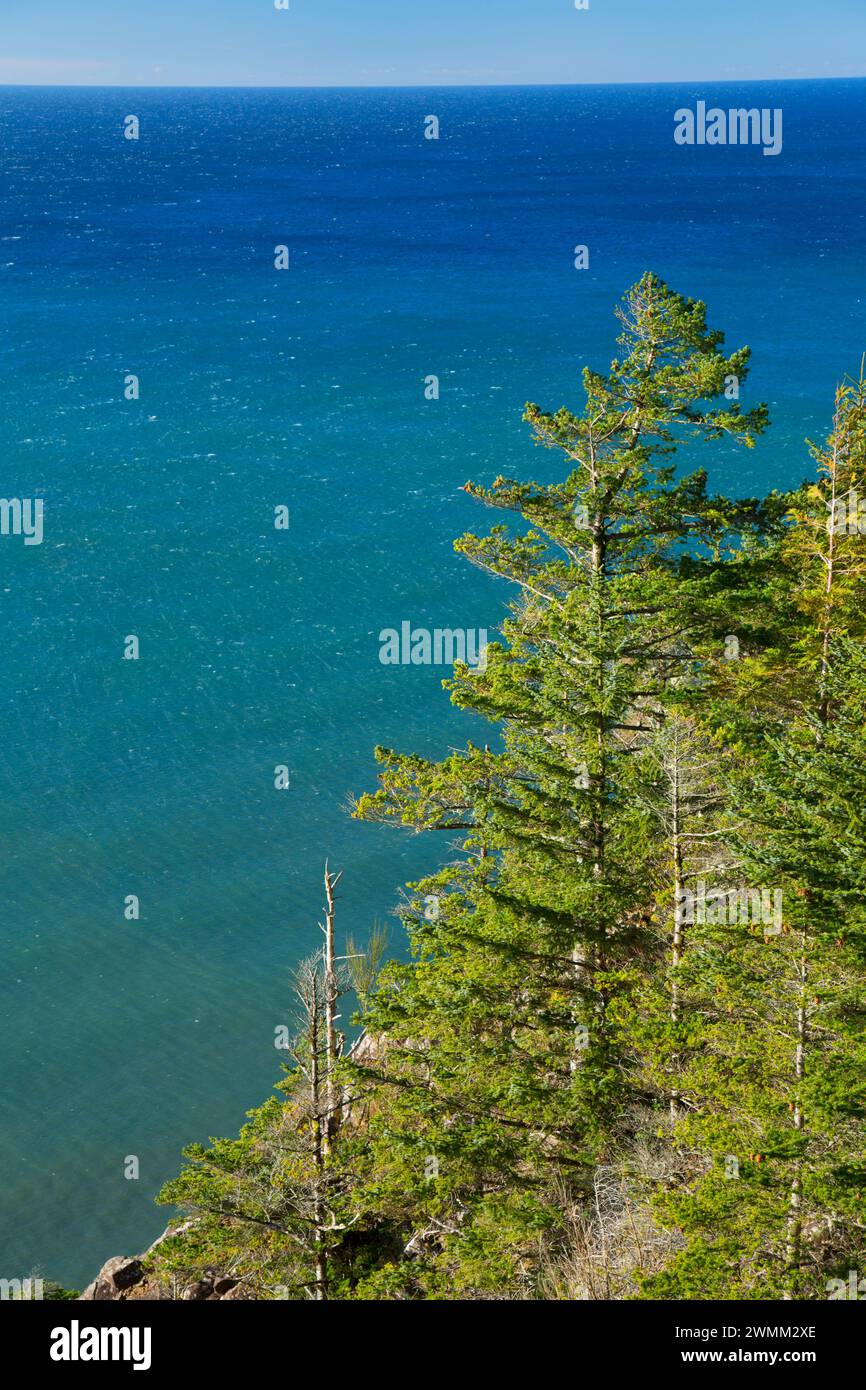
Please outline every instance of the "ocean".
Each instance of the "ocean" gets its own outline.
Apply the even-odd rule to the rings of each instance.
[[[234,1131],[280,1076],[273,1030],[291,1019],[290,970],[318,945],[324,859],[342,869],[337,940],[391,920],[405,882],[451,855],[449,842],[352,822],[346,798],[374,785],[376,743],[437,757],[486,730],[448,704],[442,667],[381,664],[378,633],[402,625],[496,631],[509,591],[453,554],[453,537],[493,520],[460,487],[504,472],[550,480],[562,470],[552,454],[535,450],[521,416],[524,401],[579,407],[582,365],[605,367],[615,350],[615,302],[647,268],[708,305],[710,322],[755,351],[743,402],[768,401],[774,426],[752,453],[696,445],[681,462],[707,466],[718,490],[747,494],[796,482],[810,469],[803,438],[826,432],[835,384],[866,351],[863,305],[866,238],[866,81],[678,86],[275,90],[0,88],[0,434],[5,498],[44,498],[43,544],[0,535],[3,646],[0,673],[0,1276],[40,1275],[80,1288],[110,1255],[142,1251],[167,1221],[151,1200],[188,1142]],[[673,112],[698,102],[783,110],[784,148],[676,146]],[[574,269],[575,245],[589,247],[589,269]],[[274,529],[274,507],[289,508],[289,529]],[[138,141],[123,137],[128,115],[140,120]],[[290,269],[275,270],[276,246],[288,248]],[[289,769],[288,789],[274,788],[275,766]],[[139,660],[122,656],[130,635],[139,638]],[[140,899],[139,920],[124,915],[129,896]]]

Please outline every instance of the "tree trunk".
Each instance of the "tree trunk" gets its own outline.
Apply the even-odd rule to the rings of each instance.
[[[806,1008],[807,963],[804,931],[801,935],[801,955],[799,965],[799,1004],[797,1014],[797,1025],[795,1059],[794,1129],[801,1133],[804,1126],[801,1099],[801,1084],[805,1074],[805,1066],[807,1035]],[[794,1173],[789,1193],[787,1223],[786,1252],[786,1266],[793,1283],[797,1279],[801,1258],[802,1230],[802,1183],[800,1158],[795,1161]],[[790,1301],[794,1296],[794,1292],[790,1287],[783,1296]]]
[[[672,970],[670,1012],[671,1023],[676,1024],[679,1018],[679,986],[676,973],[682,961],[684,942],[683,922],[681,909],[684,885],[681,832],[680,764],[678,735],[675,731],[675,737],[671,778],[671,808],[672,882],[674,907],[672,933],[671,962]],[[679,1092],[674,1084],[670,1094],[670,1112],[672,1120],[676,1120],[679,1112]],[[672,1070],[676,1072],[680,1059],[675,1055],[672,1059]]]
[[[314,976],[309,1021],[311,1118],[315,1175],[313,1197],[313,1223],[315,1274],[314,1301],[326,1301],[328,1297],[328,1276],[327,1255],[323,1231],[325,1223],[324,1192],[326,1158],[324,1131],[322,1120],[320,1071],[319,1066],[319,1005]]]
[[[334,890],[341,875],[331,875],[326,862],[324,878],[326,899],[326,915],[323,927],[325,939],[324,955],[325,977],[324,985],[325,1001],[325,1046],[326,1060],[325,1093],[326,1116],[323,1131],[323,1150],[325,1158],[329,1156],[333,1139],[338,1129],[338,1112],[335,1075],[338,1058],[338,1049],[336,1029],[336,1007],[339,994],[335,969],[334,944],[334,917],[335,913]]]

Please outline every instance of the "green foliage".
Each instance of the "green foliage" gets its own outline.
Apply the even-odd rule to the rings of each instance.
[[[307,1028],[279,1096],[253,1112],[238,1138],[187,1150],[188,1166],[160,1197],[194,1214],[193,1224],[158,1248],[161,1275],[183,1280],[206,1266],[229,1270],[266,1298],[463,1299],[618,1296],[674,1299],[824,1297],[827,1278],[863,1264],[866,1081],[866,895],[866,664],[862,652],[866,537],[835,525],[864,482],[864,382],[841,387],[828,445],[812,449],[818,480],[763,499],[714,497],[689,451],[721,442],[751,448],[768,424],[764,406],[740,407],[750,350],[726,351],[703,306],[646,274],[619,307],[619,353],[606,374],[586,369],[582,412],[525,407],[536,443],[562,455],[563,481],[466,483],[470,496],[519,522],[460,538],[457,551],[510,585],[510,611],[483,667],[458,666],[447,686],[454,704],[486,721],[482,739],[439,760],[378,748],[379,786],[354,803],[358,820],[446,834],[442,868],[409,888],[402,910],[409,955],[384,965],[380,930],[363,951],[347,947],[365,1042],[327,1073],[340,1098],[330,1130],[318,1079],[331,1065],[317,1014],[328,985],[307,977]],[[714,910],[685,912],[699,892]]]

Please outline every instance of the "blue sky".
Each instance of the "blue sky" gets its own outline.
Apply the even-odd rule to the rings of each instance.
[[[817,76],[861,76],[866,74],[866,0],[590,0],[590,10],[577,12],[573,0],[291,0],[288,12],[275,10],[274,0],[0,0],[0,83],[55,83],[131,85],[372,85],[707,80]]]

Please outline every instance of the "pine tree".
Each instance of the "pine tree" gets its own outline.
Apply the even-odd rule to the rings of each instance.
[[[336,1028],[336,1006],[347,985],[346,969],[334,948],[335,890],[342,875],[330,873],[326,864],[324,878],[326,899],[323,948],[299,965],[293,977],[302,1020],[300,1031],[288,1048],[291,1061],[282,1065],[287,1074],[278,1087],[284,1098],[273,1097],[251,1112],[237,1139],[217,1139],[207,1148],[195,1143],[183,1151],[190,1165],[162,1189],[157,1201],[179,1206],[196,1219],[179,1235],[160,1247],[158,1265],[160,1273],[187,1276],[201,1267],[203,1251],[208,1263],[227,1268],[250,1285],[258,1297],[305,1297],[325,1302],[346,1273],[341,1254],[345,1234],[357,1224],[358,1214],[350,1199],[354,1182],[351,1163],[345,1161],[339,1143],[341,1123],[349,1105],[339,1070],[344,1043]]]
[[[458,666],[447,686],[454,702],[492,725],[479,742],[437,761],[379,748],[380,788],[356,801],[357,818],[446,835],[443,867],[409,889],[401,908],[411,954],[378,970],[384,939],[335,955],[335,876],[325,869],[324,948],[300,969],[303,1023],[281,1093],[254,1112],[239,1138],[190,1148],[187,1168],[161,1195],[195,1215],[190,1227],[160,1247],[158,1262],[169,1274],[227,1267],[266,1297],[426,1299],[637,1296],[672,1299],[834,1297],[866,1255],[866,753],[866,540],[866,385],[862,377],[839,388],[829,441],[810,448],[818,474],[788,494],[736,501],[710,495],[703,470],[680,475],[674,457],[707,440],[750,446],[766,426],[766,411],[733,402],[748,373],[748,349],[727,355],[703,308],[647,274],[624,298],[618,356],[606,374],[585,370],[582,412],[525,407],[536,442],[562,457],[565,476],[548,486],[500,477],[467,493],[516,522],[456,542],[465,558],[513,586],[502,637],[479,667]],[[338,1001],[351,981],[362,1039],[344,1057]]]
[[[672,1270],[647,1285],[656,1296],[817,1297],[835,1261],[863,1253],[858,1205],[866,1180],[862,1075],[866,994],[863,964],[859,813],[856,805],[862,778],[856,729],[862,729],[864,668],[857,641],[863,634],[864,567],[860,531],[849,523],[866,459],[866,400],[862,381],[840,388],[829,443],[813,450],[819,478],[791,498],[787,527],[772,547],[774,574],[770,597],[775,610],[766,645],[720,675],[705,710],[709,726],[726,734],[735,726],[748,751],[720,743],[730,809],[728,843],[741,885],[771,884],[784,902],[782,925],[738,920],[706,923],[688,972],[693,1006],[704,1022],[690,1068],[691,1113],[678,1125],[678,1141],[705,1155],[711,1169],[661,1203],[688,1239]]]
[[[760,526],[761,507],[708,496],[702,471],[676,481],[671,456],[680,443],[726,436],[749,446],[767,423],[763,407],[746,412],[724,400],[727,381],[748,376],[748,349],[724,355],[721,334],[707,329],[704,305],[683,299],[649,274],[628,293],[620,313],[622,355],[605,375],[585,370],[583,413],[525,411],[539,445],[560,451],[570,472],[562,483],[544,486],[497,478],[490,489],[467,483],[467,491],[488,506],[513,511],[530,529],[515,536],[499,525],[486,537],[466,536],[456,545],[472,562],[518,586],[501,644],[491,646],[484,671],[459,668],[451,685],[453,701],[501,727],[502,749],[472,747],[439,763],[378,749],[382,787],[356,804],[358,817],[462,835],[459,860],[422,885],[406,918],[416,962],[387,971],[366,1023],[391,1041],[375,1077],[383,1139],[420,1221],[471,1199],[475,1214],[502,1203],[503,1173],[526,1195],[515,1229],[551,1220],[550,1185],[563,1167],[579,1185],[612,1142],[631,1088],[630,1046],[622,1025],[623,1005],[656,941],[648,919],[646,886],[655,853],[653,817],[634,794],[636,754],[658,726],[665,695],[693,665],[692,641],[727,626],[730,597],[725,569],[740,533]],[[447,1157],[447,1175],[436,1188],[419,1178],[424,1153]],[[397,1161],[400,1151],[415,1155],[410,1174]]]

